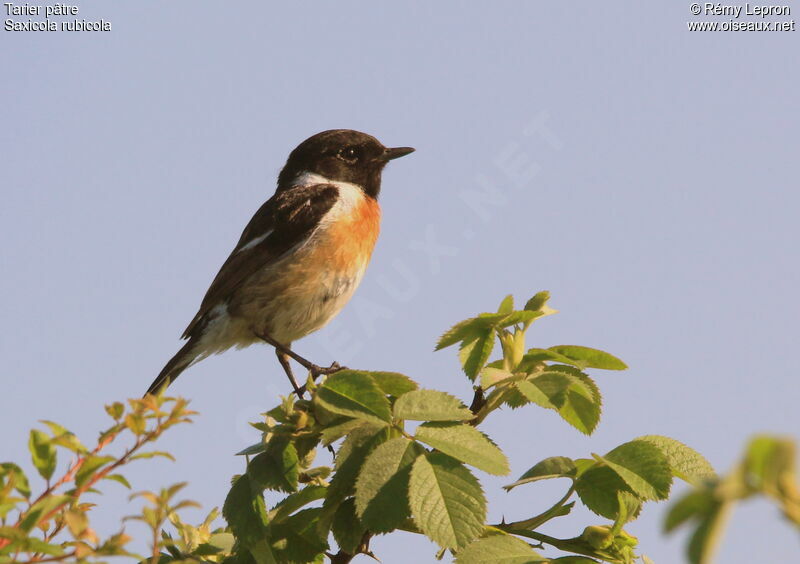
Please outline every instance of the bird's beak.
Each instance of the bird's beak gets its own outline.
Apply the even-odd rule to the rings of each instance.
[[[415,151],[415,149],[410,147],[398,147],[394,148],[386,148],[383,153],[383,159],[387,161],[399,158],[409,154]]]

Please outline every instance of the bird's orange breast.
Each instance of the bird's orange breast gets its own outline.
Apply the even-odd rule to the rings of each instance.
[[[379,234],[381,212],[379,204],[373,198],[365,197],[349,210],[333,218],[325,231],[323,244],[330,267],[336,270],[346,271],[352,268],[359,269],[364,268],[369,260]]]

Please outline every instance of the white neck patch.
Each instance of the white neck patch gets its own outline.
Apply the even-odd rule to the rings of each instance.
[[[312,172],[305,171],[297,175],[292,182],[292,186],[309,186],[319,184],[327,184],[335,186],[339,189],[339,199],[327,215],[326,219],[333,219],[343,212],[348,212],[363,201],[366,196],[361,188],[356,184],[340,181],[332,180],[322,175]]]

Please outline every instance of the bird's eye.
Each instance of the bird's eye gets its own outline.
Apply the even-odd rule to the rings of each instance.
[[[351,164],[356,162],[361,156],[361,152],[359,147],[353,146],[349,146],[340,150],[337,155],[339,158]]]

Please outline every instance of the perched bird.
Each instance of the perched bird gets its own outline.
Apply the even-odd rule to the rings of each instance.
[[[293,150],[279,175],[276,192],[256,213],[245,228],[237,244],[212,282],[197,313],[182,336],[187,342],[166,365],[146,393],[155,393],[175,380],[186,368],[212,354],[220,353],[232,347],[242,348],[257,342],[266,342],[274,346],[279,360],[296,391],[301,392],[292,374],[288,358],[293,358],[309,370],[327,373],[290,350],[291,343],[325,326],[349,300],[362,279],[379,233],[380,209],[378,202],[382,171],[389,161],[413,152],[411,147],[386,148],[372,136],[353,130],[328,130],[310,137]]]

